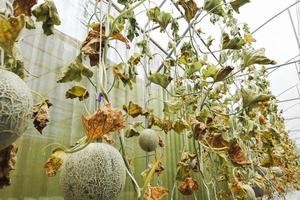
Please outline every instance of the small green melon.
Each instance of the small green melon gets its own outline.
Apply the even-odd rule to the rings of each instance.
[[[33,102],[32,98],[31,91],[23,80],[19,78],[16,74],[5,70],[0,69],[0,150],[5,148],[12,143],[24,133],[28,125],[28,122],[31,116],[33,106]]]
[[[60,181],[65,200],[117,200],[120,193],[125,185],[126,173],[126,168],[122,157],[118,151],[113,146],[102,143],[91,143],[84,149],[69,155],[64,164],[62,170]]]
[[[142,149],[147,152],[149,152],[154,151],[157,147],[159,143],[159,137],[156,131],[155,131],[151,129],[145,129],[143,130],[142,130],[140,135],[139,138],[139,144]]]

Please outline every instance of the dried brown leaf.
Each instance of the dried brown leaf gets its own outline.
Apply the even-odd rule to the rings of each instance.
[[[14,16],[18,16],[22,14],[26,15],[27,16],[31,16],[31,8],[35,5],[37,4],[37,0],[14,0],[13,3]]]
[[[44,166],[46,173],[46,174],[48,177],[52,177],[56,175],[57,171],[59,170],[63,163],[66,158],[66,154],[62,149],[58,148],[53,150],[51,155],[46,162]]]
[[[239,145],[236,141],[234,141],[230,143],[228,153],[230,158],[233,163],[241,165],[250,164],[249,160],[247,159],[244,151]]]
[[[107,139],[107,134],[123,129],[125,127],[122,112],[118,110],[113,108],[111,104],[106,104],[102,110],[99,110],[90,116],[82,116],[82,122],[86,130],[86,134],[89,140],[100,139],[104,137],[105,135],[105,138],[103,139]]]
[[[191,178],[185,178],[185,180],[177,186],[177,189],[184,195],[192,195],[193,192],[199,189],[199,185],[197,181],[195,179]]]
[[[112,39],[118,40],[124,43],[125,43],[126,47],[129,49],[130,48],[129,41],[126,37],[119,32],[116,32],[118,33],[114,33],[112,36]]]
[[[0,189],[10,185],[10,174],[13,169],[14,171],[14,167],[16,162],[16,156],[18,149],[18,148],[15,144],[11,144],[11,145],[4,149],[0,151]]]
[[[205,124],[201,122],[199,123],[197,123],[194,127],[194,132],[195,138],[199,140],[203,140],[206,133],[206,128],[207,128]]]
[[[47,126],[47,124],[49,121],[49,109],[52,105],[49,100],[46,100],[41,103],[34,106],[33,110],[33,114],[32,118],[34,119],[33,123],[35,128],[42,134],[43,129]]]
[[[168,195],[169,191],[167,188],[160,186],[153,187],[149,185],[146,189],[146,190],[144,194],[144,199],[147,200],[159,200]]]

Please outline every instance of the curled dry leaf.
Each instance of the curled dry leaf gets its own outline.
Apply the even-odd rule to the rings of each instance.
[[[126,105],[123,105],[123,110],[127,112],[128,114],[129,115],[134,118],[140,115],[144,115],[144,116],[150,113],[147,112],[147,111],[137,104],[131,101]]]
[[[126,37],[119,32],[116,33],[115,33],[112,35],[112,39],[121,41],[122,42],[127,46],[125,47],[129,49],[130,48],[129,41]]]
[[[149,185],[146,189],[146,190],[144,194],[144,199],[147,200],[159,200],[168,195],[169,191],[167,188],[160,186],[153,187]]]
[[[232,72],[234,68],[230,66],[226,66],[226,67],[219,70],[218,71],[215,76],[214,79],[215,82],[222,81],[226,78],[227,78],[228,75]]]
[[[191,0],[179,0],[177,3],[183,7],[185,11],[184,17],[185,17],[187,21],[189,21],[194,18],[194,17],[199,9],[196,4],[195,1]]]
[[[218,135],[214,135],[209,138],[210,145],[214,148],[217,149],[221,149],[228,148],[229,144],[229,142],[224,139],[222,135],[223,134],[216,134]]]
[[[246,157],[244,150],[240,147],[236,141],[234,141],[229,144],[229,151],[228,149],[229,156],[231,160],[233,163],[241,165],[250,164],[249,160]]]
[[[26,15],[27,16],[31,16],[31,9],[36,3],[37,5],[37,0],[14,0],[13,3],[14,16],[18,16],[22,14]]]
[[[113,108],[111,104],[106,104],[102,110],[99,110],[90,116],[82,116],[82,122],[86,130],[86,133],[89,140],[100,139],[107,139],[107,136],[104,136],[112,132],[114,132],[122,129],[125,127],[122,112],[118,110]]]
[[[67,99],[70,98],[72,99],[77,98],[81,101],[88,98],[89,97],[89,93],[85,87],[81,86],[74,86],[68,90],[65,95],[65,96]]]
[[[44,166],[46,173],[46,174],[48,177],[52,177],[56,175],[57,171],[59,170],[67,156],[67,154],[60,148],[58,148],[53,150],[51,155],[46,162]]]
[[[199,189],[199,185],[197,181],[195,179],[191,178],[185,178],[185,180],[177,186],[177,189],[184,195],[192,195],[193,192]]]
[[[194,132],[195,138],[199,140],[203,140],[206,133],[206,128],[207,128],[205,124],[201,122],[199,123],[197,123],[194,127]]]
[[[10,173],[14,168],[16,161],[16,156],[18,149],[16,145],[15,144],[11,144],[11,145],[4,149],[0,151],[0,189],[1,189],[6,186],[9,186],[10,184]]]
[[[41,103],[34,106],[33,110],[33,114],[32,118],[34,119],[33,123],[35,128],[42,134],[43,129],[47,126],[47,124],[49,121],[49,109],[52,105],[49,100],[46,100]]]

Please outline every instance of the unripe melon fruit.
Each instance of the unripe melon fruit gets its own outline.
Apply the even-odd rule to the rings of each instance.
[[[60,181],[65,200],[117,200],[120,193],[125,185],[126,173],[126,168],[122,157],[118,151],[113,146],[102,143],[91,143],[84,149],[74,153],[70,154],[64,163],[61,174]]]
[[[15,141],[19,137],[24,133],[27,127],[29,119],[30,119],[33,106],[31,91],[23,80],[19,78],[16,74],[5,70],[0,69],[0,150],[5,148]]]
[[[159,137],[156,131],[155,131],[151,129],[145,129],[143,130],[142,130],[140,135],[139,138],[139,144],[142,149],[147,152],[149,152],[154,151],[157,147],[159,143]]]

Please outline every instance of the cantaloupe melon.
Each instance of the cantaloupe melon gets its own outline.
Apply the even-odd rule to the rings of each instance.
[[[102,143],[91,143],[84,149],[71,154],[66,160],[62,168],[60,183],[63,191],[65,200],[117,200],[125,184],[126,174],[126,168],[122,157],[118,151],[113,146]]]
[[[30,118],[33,106],[32,94],[26,83],[15,74],[11,72],[4,70],[0,69],[0,150],[3,149],[12,143],[25,132]]]
[[[159,143],[159,137],[156,131],[151,129],[146,129],[142,130],[140,135],[139,138],[139,144],[142,149],[147,152],[149,152],[154,151],[157,147]]]

